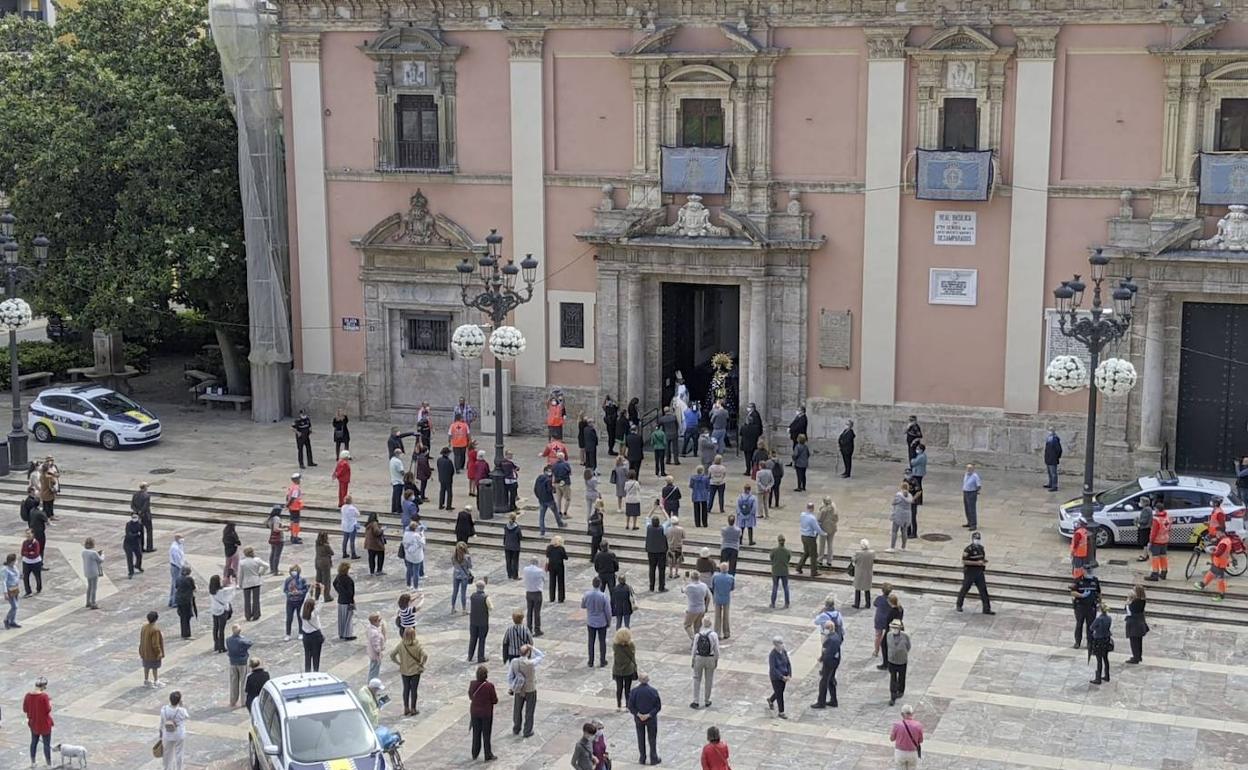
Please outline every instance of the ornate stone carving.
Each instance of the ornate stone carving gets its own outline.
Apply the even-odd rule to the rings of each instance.
[[[428,201],[419,187],[411,197],[409,211],[402,216],[401,226],[393,237],[394,242],[409,243],[415,245],[447,245],[448,241],[437,236],[435,225],[435,219],[428,207]]]
[[[1248,251],[1248,206],[1236,204],[1230,204],[1228,213],[1217,223],[1217,233],[1209,239],[1191,241],[1191,248],[1195,249],[1225,251]]]
[[[910,30],[906,28],[866,28],[865,30],[869,59],[902,59],[905,54],[905,42]]]
[[[1059,31],[1059,27],[1016,27],[1016,56],[1021,59],[1055,59],[1056,43],[1056,37]]]
[[[678,212],[676,222],[670,226],[661,226],[656,229],[656,233],[662,235],[674,235],[693,238],[700,237],[728,237],[729,233],[727,228],[714,225],[710,223],[710,211],[701,202],[701,195],[690,194],[685,204]]]
[[[800,198],[800,191],[795,188],[788,190],[788,202],[786,206],[786,213],[790,215],[798,215],[802,213]]]
[[[538,31],[534,33],[508,34],[507,37],[510,59],[517,60],[541,59],[543,55],[543,43],[542,32]]]
[[[976,63],[969,61],[955,61],[948,63],[946,69],[946,89],[968,91],[976,88]]]
[[[1129,190],[1122,190],[1119,195],[1119,218],[1126,219],[1134,219],[1134,213],[1132,203],[1133,193]]]
[[[320,34],[307,34],[305,35],[287,35],[283,37],[287,48],[289,61],[318,61],[320,57]]]
[[[614,203],[613,196],[615,188],[613,184],[607,183],[602,186],[601,190],[602,194],[602,198],[599,203],[598,208],[599,211],[610,211],[614,209]]]

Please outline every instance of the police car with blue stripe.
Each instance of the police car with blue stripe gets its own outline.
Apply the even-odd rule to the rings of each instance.
[[[136,446],[158,441],[161,435],[161,424],[154,414],[123,394],[97,385],[84,385],[72,387],[56,387],[43,390],[29,406],[26,427],[41,443],[60,439],[94,443],[111,450],[126,446]]]
[[[1244,504],[1230,485],[1221,481],[1191,476],[1185,476],[1163,471],[1154,476],[1141,477],[1095,494],[1093,498],[1093,517],[1097,548],[1115,544],[1143,546],[1137,524],[1143,498],[1150,500],[1154,508],[1165,508],[1171,521],[1170,545],[1195,545],[1200,534],[1206,530],[1214,505],[1214,497],[1223,499],[1221,505],[1228,518],[1228,529],[1243,529]],[[1081,497],[1063,502],[1058,509],[1058,530],[1065,537],[1072,538],[1076,523],[1081,517],[1082,501]]]
[[[308,672],[273,678],[267,681],[250,707],[249,758],[251,770],[390,770],[377,735],[360,703],[344,681],[327,673]]]

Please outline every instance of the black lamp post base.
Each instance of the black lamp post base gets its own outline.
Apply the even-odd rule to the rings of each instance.
[[[493,509],[495,515],[504,515],[512,511],[511,507],[508,490],[504,479],[504,475],[501,469],[495,468],[491,470],[490,476],[492,483],[492,491],[494,504]]]
[[[8,451],[7,455],[9,468],[23,470],[28,463],[28,453],[27,449],[28,437],[24,431],[15,430],[8,435]]]

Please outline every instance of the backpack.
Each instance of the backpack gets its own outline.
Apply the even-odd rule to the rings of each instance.
[[[708,635],[703,633],[699,633],[695,642],[695,652],[698,657],[709,657],[713,655],[712,645]]]
[[[750,513],[750,507],[749,502],[751,498],[744,496],[738,498],[737,504],[738,520]]]
[[[29,523],[30,519],[30,510],[23,502],[19,510],[19,514],[22,521]]]

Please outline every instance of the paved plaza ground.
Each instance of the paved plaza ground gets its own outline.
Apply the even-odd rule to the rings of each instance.
[[[927,728],[923,768],[1213,769],[1243,767],[1248,760],[1248,670],[1238,664],[1248,650],[1248,628],[1190,622],[1152,620],[1143,665],[1128,668],[1120,618],[1116,618],[1113,682],[1093,687],[1084,651],[1070,649],[1071,612],[1002,602],[996,616],[954,612],[949,599],[901,592],[913,643],[906,696]],[[189,642],[178,639],[176,614],[165,607],[169,587],[165,551],[175,526],[162,520],[156,503],[158,549],[144,574],[127,581],[120,547],[122,520],[110,514],[65,512],[49,532],[49,571],[44,593],[21,603],[22,629],[0,633],[0,768],[26,767],[27,738],[20,698],[38,675],[48,676],[56,723],[53,741],[86,745],[94,768],[146,770],[160,766],[148,753],[156,734],[156,712],[169,691],[144,689],[137,656],[138,630],[148,609],[159,609],[168,649],[161,678],[183,691],[191,716],[187,767],[240,770],[246,766],[246,714],[226,709],[226,661],[211,652],[210,619],[205,608]],[[737,768],[890,768],[887,731],[897,712],[888,706],[887,675],[874,669],[870,613],[846,609],[848,632],[840,674],[840,709],[813,712],[819,635],[810,621],[829,589],[847,606],[853,596],[844,586],[794,581],[792,609],[769,610],[767,580],[742,576],[733,600],[732,639],[723,645],[711,710],[690,710],[690,646],[680,627],[684,598],[677,592],[647,595],[640,567],[628,568],[641,603],[633,622],[639,661],[663,696],[659,744],[665,767],[696,768],[707,725],[719,725]],[[166,436],[159,446],[117,453],[74,445],[52,445],[66,483],[128,489],[146,478],[154,490],[277,501],[295,461],[289,425],[258,426],[232,415],[170,406],[160,409]],[[578,598],[592,577],[586,562],[570,564],[568,603],[545,608],[535,737],[512,737],[505,689],[495,720],[496,767],[566,767],[582,721],[602,719],[616,767],[634,765],[638,756],[630,717],[616,711],[609,669],[586,669],[584,618]],[[387,659],[381,676],[397,695],[382,717],[403,731],[409,768],[470,767],[466,688],[475,666],[466,662],[467,618],[450,612],[448,549],[434,546],[427,557],[426,604],[417,627],[431,658],[421,682],[419,717],[398,718],[399,672]],[[1066,544],[1053,530],[1055,497],[1041,489],[1042,475],[988,472],[980,520],[994,565],[1045,575],[1066,571]],[[854,480],[841,480],[827,455],[816,455],[808,496],[833,495],[842,510],[838,554],[862,536],[884,547],[888,503],[900,465],[856,462]],[[964,542],[956,468],[932,468],[920,530],[952,535],[948,542],[920,541],[906,559],[954,564]],[[298,641],[283,642],[279,580],[265,582],[262,620],[244,625],[254,652],[274,675],[297,671],[303,659]],[[384,439],[388,425],[353,423],[354,493],[366,509],[388,505]],[[505,579],[501,553],[478,549],[476,574],[488,575],[495,608],[488,646],[492,681],[504,681],[499,646],[511,609],[524,606],[521,586]],[[390,620],[402,579],[391,550],[386,577],[370,578],[357,562],[357,625],[374,609]],[[774,635],[786,638],[794,666],[787,722],[767,712],[767,654]],[[179,525],[201,587],[201,609],[208,575],[220,569],[220,527]],[[321,667],[358,686],[368,666],[361,640],[341,643],[329,632]],[[100,583],[100,611],[83,610],[80,544],[89,535],[106,550],[106,576]],[[320,465],[306,474],[312,504],[333,503],[328,424],[313,433]],[[780,530],[795,537],[800,498],[786,474],[783,508],[759,528],[765,542]],[[513,441],[529,489],[540,440]],[[17,550],[21,524],[13,511],[0,537],[4,552]],[[302,562],[311,574],[311,537],[288,549],[282,563]],[[1107,567],[1102,576],[1129,581],[1137,570],[1134,562]],[[261,530],[241,526],[243,543],[264,550]],[[576,491],[573,527],[581,531],[585,517]],[[333,629],[333,607],[322,618]]]

